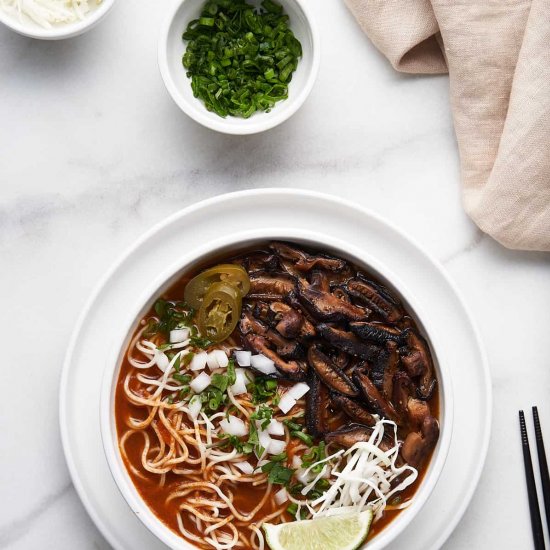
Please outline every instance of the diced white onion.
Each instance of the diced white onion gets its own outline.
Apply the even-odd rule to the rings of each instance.
[[[237,368],[235,371],[236,380],[238,381],[241,380],[246,386],[250,383],[249,379],[249,375],[252,373],[247,369]]]
[[[194,396],[190,401],[188,407],[190,414],[191,418],[195,421],[198,417],[202,408],[202,404],[200,398],[196,396]]]
[[[170,363],[170,361],[164,352],[157,352],[155,355],[155,362],[158,368],[164,373],[168,367]]]
[[[197,371],[202,370],[205,368],[207,360],[207,353],[203,351],[202,352],[196,353],[193,357],[190,364],[189,369],[192,371]]]
[[[308,384],[301,382],[299,382],[290,388],[287,393],[291,395],[294,399],[298,400],[308,392],[310,388]]]
[[[222,350],[213,350],[212,353],[215,354],[218,364],[220,368],[225,368],[229,365],[229,360],[227,354]]]
[[[218,350],[215,350],[208,353],[207,352],[207,357],[206,361],[209,368],[212,371],[220,367],[217,354],[214,352]]]
[[[292,467],[293,469],[297,469],[301,468],[302,464],[302,462],[301,458],[297,455],[296,454],[293,456],[292,463]]]
[[[175,329],[170,331],[170,343],[179,343],[183,342],[187,339],[188,339],[190,333],[190,329],[188,328],[183,328],[181,329]]]
[[[241,395],[247,393],[247,390],[245,382],[242,378],[237,378],[235,383],[230,387],[232,395],[235,396]]]
[[[191,381],[190,386],[192,390],[196,393],[200,393],[206,389],[210,385],[211,379],[209,375],[202,371],[196,378]]]
[[[275,419],[271,419],[271,420],[267,428],[268,433],[271,435],[277,436],[281,436],[285,435],[284,425],[280,422]]]
[[[261,354],[256,355],[251,355],[251,366],[260,372],[264,374],[272,374],[277,372],[273,361]]]
[[[284,489],[284,486],[281,490],[276,493],[274,497],[277,504],[280,505],[289,500],[288,494],[285,487]]]
[[[240,350],[235,352],[235,357],[237,362],[239,366],[243,367],[247,367],[251,365],[251,355],[252,355],[250,351],[244,351]]]
[[[253,474],[254,470],[254,467],[247,461],[242,461],[244,462],[234,463],[235,467],[242,471],[245,474],[249,475]]]
[[[244,421],[237,417],[232,415],[228,415],[228,417],[220,422],[220,426],[224,433],[235,436],[240,437],[244,436],[248,434],[248,429]]]
[[[258,437],[260,446],[264,448],[267,451],[269,448],[272,441],[272,440],[267,431],[268,430],[262,430],[258,432]]]
[[[286,448],[286,441],[282,440],[280,440],[272,439],[270,443],[268,449],[267,447],[268,454],[274,455],[278,455],[284,452]]]
[[[297,402],[288,392],[284,395],[283,395],[279,402],[278,407],[284,414],[287,414],[296,404]]]

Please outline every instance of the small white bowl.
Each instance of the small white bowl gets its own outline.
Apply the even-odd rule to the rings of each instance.
[[[138,322],[160,296],[186,272],[211,259],[231,254],[259,243],[274,240],[286,240],[317,248],[349,260],[372,273],[384,284],[398,295],[417,323],[421,332],[429,341],[434,360],[439,386],[440,437],[425,475],[414,495],[411,505],[404,510],[380,533],[364,546],[365,550],[380,550],[390,547],[391,542],[410,524],[426,502],[436,485],[443,469],[451,441],[453,421],[453,393],[448,365],[453,359],[445,355],[444,337],[439,319],[426,318],[417,300],[400,279],[379,261],[364,251],[328,235],[309,231],[278,227],[248,231],[206,243],[178,259],[150,285],[129,309],[126,322],[111,327],[113,338],[113,347],[104,371],[100,402],[100,423],[103,446],[111,473],[122,495],[132,510],[143,523],[156,537],[173,550],[195,550],[195,546],[172,531],[154,514],[141,497],[127,471],[120,453],[115,418],[115,391],[122,361]]]
[[[177,0],[161,31],[158,54],[160,71],[167,89],[178,106],[190,117],[204,126],[223,133],[239,135],[254,134],[273,128],[286,120],[298,110],[310,93],[318,73],[320,58],[319,36],[309,8],[307,0],[278,0],[290,18],[290,27],[302,45],[303,53],[289,85],[288,99],[278,102],[269,113],[257,112],[248,119],[229,116],[225,118],[207,110],[203,102],[194,96],[191,87],[191,83],[182,64],[182,57],[185,52],[186,44],[182,39],[182,35],[190,21],[197,19],[206,0]],[[259,0],[248,0],[252,5],[260,5]]]
[[[69,23],[65,23],[54,25],[49,29],[41,26],[26,16],[21,19],[0,9],[0,22],[21,35],[37,39],[46,40],[56,40],[69,38],[77,36],[86,32],[98,24],[113,7],[115,0],[102,0],[101,3],[96,5],[96,0],[89,0],[90,4],[90,12],[81,20]]]

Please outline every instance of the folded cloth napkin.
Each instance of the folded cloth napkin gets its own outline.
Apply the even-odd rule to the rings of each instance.
[[[550,0],[345,0],[374,45],[389,59],[396,70],[411,73],[449,73],[452,110],[461,160],[464,207],[479,227],[507,247],[521,249],[550,251]]]

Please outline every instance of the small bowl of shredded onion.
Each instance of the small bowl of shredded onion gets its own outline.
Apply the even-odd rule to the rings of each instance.
[[[81,34],[91,29],[108,13],[114,4],[115,0],[0,0],[0,22],[22,35],[37,39],[48,40],[55,40],[73,37]]]
[[[302,106],[312,89],[318,73],[320,59],[319,36],[308,2],[304,0],[178,0],[161,31],[159,46],[159,67],[166,87],[175,102],[188,116],[204,126],[223,133],[241,135],[258,133],[272,128],[287,120]]]

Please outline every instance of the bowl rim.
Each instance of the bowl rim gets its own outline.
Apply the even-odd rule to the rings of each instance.
[[[0,9],[0,23],[21,35],[31,38],[42,40],[60,40],[74,37],[83,34],[94,27],[110,12],[114,5],[116,0],[102,0],[101,3],[82,19],[75,22],[60,24],[49,29],[43,28],[36,23],[28,24],[22,23],[17,18],[12,15],[7,13]]]
[[[282,0],[288,2],[294,2],[303,11],[312,43],[312,57],[311,68],[306,79],[305,86],[294,95],[285,100],[288,107],[277,115],[276,108],[273,112],[273,116],[264,119],[261,112],[248,119],[241,119],[239,124],[229,124],[223,117],[211,118],[205,108],[197,109],[180,94],[178,87],[172,78],[167,55],[172,23],[182,5],[192,0],[175,0],[161,27],[158,48],[158,64],[161,75],[166,88],[173,100],[184,113],[196,122],[207,128],[222,133],[232,135],[253,135],[271,129],[288,120],[303,104],[309,95],[318,76],[320,64],[320,35],[315,18],[306,0]]]
[[[168,288],[186,267],[196,263],[217,252],[248,241],[295,240],[331,248],[367,267],[396,291],[413,314],[424,335],[429,341],[439,375],[440,417],[440,437],[424,477],[417,490],[411,505],[396,518],[367,545],[368,550],[380,550],[400,535],[420,511],[429,498],[439,479],[446,461],[452,438],[454,405],[451,374],[446,362],[440,360],[439,347],[439,330],[423,316],[423,311],[415,296],[399,278],[379,260],[371,256],[368,252],[322,233],[289,228],[273,227],[235,233],[206,243],[181,256],[155,278],[135,302],[125,321],[114,330],[112,348],[108,354],[102,378],[99,408],[101,438],[109,470],[119,491],[129,506],[151,533],[174,550],[189,550],[197,548],[191,543],[174,532],[159,519],[141,497],[128,473],[119,450],[117,431],[114,419],[114,391],[118,377],[120,361],[130,340],[137,319],[150,305],[162,289]]]

